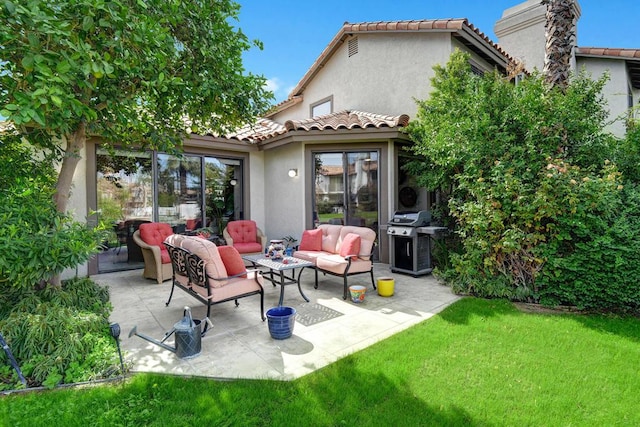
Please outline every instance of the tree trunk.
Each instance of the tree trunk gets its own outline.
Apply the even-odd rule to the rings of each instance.
[[[571,66],[572,52],[575,43],[576,33],[576,8],[574,0],[542,0],[541,4],[545,4],[547,8],[546,13],[545,35],[546,39],[545,54],[545,59],[543,73],[547,82],[554,87],[558,87],[563,90],[568,86]]]
[[[86,146],[86,127],[84,122],[81,122],[75,132],[67,136],[67,145],[60,170],[56,187],[56,191],[54,198],[58,212],[63,213],[67,211],[68,202],[70,197],[72,181],[77,166],[81,158],[81,150]]]

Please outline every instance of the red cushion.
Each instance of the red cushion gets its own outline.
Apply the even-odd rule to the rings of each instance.
[[[304,251],[322,251],[322,229],[315,229],[313,230],[304,230],[301,239],[299,250]]]
[[[218,251],[221,257],[227,271],[228,276],[233,276],[245,272],[246,274],[246,268],[244,262],[241,257],[238,251],[234,247],[230,246],[219,246]],[[245,273],[242,277],[248,277]]]
[[[162,245],[160,255],[161,253],[161,262],[162,264],[166,264],[171,263],[171,259],[167,249],[165,249],[167,248],[163,246]]]
[[[233,246],[239,253],[243,254],[252,253],[262,253],[264,249],[261,244],[256,242],[244,243],[236,243],[235,240]]]
[[[233,244],[240,243],[246,243],[257,242],[257,226],[255,221],[249,220],[236,220],[228,223],[226,228],[228,233],[233,240]]]
[[[170,225],[166,223],[144,223],[139,226],[140,237],[143,241],[149,245],[153,245],[162,247],[165,239],[173,233],[173,231]]]
[[[353,257],[359,255],[361,243],[361,237],[354,233],[347,233],[341,244],[340,251],[339,255],[342,257],[346,257],[350,255]]]

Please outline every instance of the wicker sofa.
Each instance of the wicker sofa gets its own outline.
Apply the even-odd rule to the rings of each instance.
[[[293,253],[294,257],[306,260],[314,263],[315,275],[315,288],[318,288],[318,272],[343,277],[343,298],[348,299],[348,277],[359,274],[369,273],[374,290],[376,288],[373,273],[373,263],[371,259],[376,237],[376,233],[372,229],[365,227],[336,225],[330,224],[321,224],[314,230],[304,230],[298,250]]]

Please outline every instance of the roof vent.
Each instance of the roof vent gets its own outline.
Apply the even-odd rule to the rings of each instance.
[[[348,56],[350,57],[358,53],[358,38],[356,37],[352,37],[348,42]]]

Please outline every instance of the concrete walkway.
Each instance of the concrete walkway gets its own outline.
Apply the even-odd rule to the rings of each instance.
[[[460,298],[430,275],[416,278],[407,275],[391,274],[387,264],[374,264],[374,278],[389,277],[395,278],[395,291],[392,297],[381,297],[371,287],[367,274],[349,278],[349,285],[360,284],[368,286],[364,302],[356,304],[342,299],[342,278],[319,274],[319,289],[313,289],[313,271],[305,270],[302,275],[302,287],[310,302],[304,302],[295,284],[285,288],[284,305],[294,307],[298,312],[292,338],[276,341],[270,337],[267,322],[260,319],[259,296],[243,298],[237,308],[233,301],[213,306],[211,312],[213,326],[202,340],[202,353],[192,358],[180,359],[172,352],[136,336],[127,337],[134,325],[139,332],[159,340],[182,318],[185,305],[191,307],[194,319],[203,319],[207,308],[180,289],[176,289],[169,307],[165,306],[171,287],[170,280],[159,285],[153,281],[142,278],[140,270],[102,274],[91,277],[98,283],[109,286],[113,309],[111,320],[120,324],[122,333],[120,339],[126,362],[134,372],[149,372],[228,379],[244,378],[257,379],[291,380],[305,375],[427,319]],[[280,289],[265,281],[265,311],[277,305]],[[173,347],[173,336],[165,342]]]

